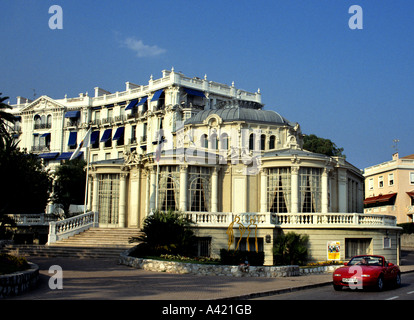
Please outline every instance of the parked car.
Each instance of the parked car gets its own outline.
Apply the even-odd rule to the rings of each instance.
[[[401,274],[399,266],[388,262],[386,260],[383,256],[371,255],[360,255],[352,258],[349,262],[344,264],[344,267],[337,268],[333,273],[333,286],[335,290],[342,290],[343,287],[349,287],[353,289],[364,289],[368,287],[372,287],[379,291],[383,289],[385,284],[392,284],[399,287],[401,283]]]

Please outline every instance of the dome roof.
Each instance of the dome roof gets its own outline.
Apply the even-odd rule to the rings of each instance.
[[[276,112],[269,110],[264,110],[248,108],[238,106],[236,107],[231,107],[218,109],[214,109],[204,110],[197,113],[197,114],[185,121],[185,125],[192,124],[201,124],[205,120],[211,115],[218,115],[222,120],[224,122],[242,121],[249,122],[268,123],[284,125],[293,125],[293,124]]]

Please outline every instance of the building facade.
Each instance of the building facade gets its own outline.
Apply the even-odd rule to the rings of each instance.
[[[400,158],[396,152],[390,161],[379,164],[369,167],[364,170],[365,184],[365,189],[364,212],[368,213],[385,214],[396,216],[398,223],[413,222],[414,206],[414,155],[405,156]]]
[[[326,245],[334,240],[342,245],[342,259],[359,252],[386,252],[390,261],[397,261],[398,231],[393,220],[385,217],[363,215],[363,190],[364,178],[361,171],[342,158],[316,154],[303,149],[303,135],[299,124],[291,122],[273,110],[264,110],[260,91],[248,92],[235,87],[199,78],[189,78],[173,70],[163,70],[163,77],[154,81],[151,75],[148,85],[142,86],[126,82],[126,91],[111,93],[96,87],[94,97],[82,93],[77,98],[52,99],[44,95],[32,102],[20,97],[13,111],[20,117],[19,130],[20,146],[37,153],[51,169],[68,159],[89,128],[92,129],[90,149],[82,155],[90,160],[87,209],[99,212],[99,227],[141,228],[145,218],[155,210],[180,210],[195,223],[199,255],[218,255],[220,248],[253,248],[265,252],[265,264],[273,264],[272,249],[277,235],[285,231],[293,230],[310,236],[311,260],[327,260]]]

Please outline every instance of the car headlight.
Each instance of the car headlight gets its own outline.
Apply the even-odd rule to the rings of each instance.
[[[340,274],[334,274],[335,277],[340,277],[342,275]]]
[[[370,275],[366,274],[362,274],[361,277],[366,278],[370,277]]]

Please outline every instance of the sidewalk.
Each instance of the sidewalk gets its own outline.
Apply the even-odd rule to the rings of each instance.
[[[294,291],[324,285],[330,285],[332,280],[332,273],[280,278],[225,277],[182,275],[152,272],[120,265],[112,259],[78,259],[30,257],[29,260],[39,265],[40,271],[40,280],[37,288],[20,296],[7,298],[7,300],[102,300],[202,300],[229,299],[244,299],[279,293]],[[63,271],[63,289],[50,290],[48,283],[50,278],[54,273],[49,273],[49,268],[53,265],[59,265]],[[410,260],[410,264],[400,266],[402,272],[414,272],[414,263]],[[410,259],[414,259],[414,251],[409,254]]]

